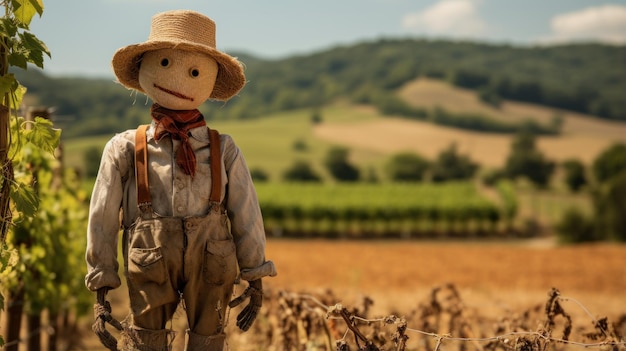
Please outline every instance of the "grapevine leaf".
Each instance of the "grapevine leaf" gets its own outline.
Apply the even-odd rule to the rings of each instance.
[[[19,51],[21,52],[15,51],[14,51],[8,56],[9,64],[12,66],[18,67],[23,69],[26,70],[27,68],[28,58],[25,52]]]
[[[33,18],[35,14],[39,13],[40,16],[42,9],[36,1],[28,0],[13,0],[13,5],[14,13],[16,18],[24,27],[28,27]]]
[[[0,94],[4,95],[5,94],[13,92],[18,87],[18,83],[14,75],[10,73],[3,76],[0,76]]]
[[[17,83],[17,87],[16,87],[11,95],[12,102],[12,106],[21,106],[23,99],[24,95],[26,94],[27,88]]]
[[[11,18],[3,17],[4,18],[0,18],[0,29],[2,33],[6,35],[6,37],[11,38],[17,35],[18,28],[17,27]]]
[[[12,74],[8,74],[4,76],[0,76],[0,94],[5,95],[3,94],[10,93],[12,85],[14,80],[15,82],[15,78]]]
[[[44,5],[42,0],[27,0],[28,3],[35,9],[39,16],[42,16],[44,9]]]
[[[39,148],[48,152],[53,153],[58,146],[60,142],[61,130],[53,127],[53,123],[49,120],[39,117],[35,117],[35,123],[32,130],[27,134],[28,140]]]
[[[21,127],[24,122],[24,118],[20,116],[15,117],[17,118],[11,118],[11,125],[10,129],[11,133],[11,144],[9,145],[11,153],[10,159],[11,159],[15,162],[19,163],[21,159],[25,156],[22,152],[22,149],[24,145],[24,140],[23,135],[25,134],[21,131]]]
[[[20,35],[23,41],[22,42],[25,48],[31,51],[37,51],[45,53],[50,57],[50,53],[44,42],[39,39],[33,34],[29,32],[24,32]]]
[[[42,69],[43,69],[44,63],[43,58],[43,54],[41,51],[33,50],[34,51],[30,51],[28,57],[28,61],[34,64],[38,67]]]
[[[39,200],[37,195],[34,189],[25,185],[17,183],[12,183],[10,196],[13,201],[18,212],[22,213],[28,217],[32,217],[35,213],[37,209],[39,204]]]
[[[5,277],[9,274],[11,274],[12,269],[17,265],[18,261],[18,257],[17,250],[13,249],[8,249],[7,243],[0,243],[0,275]],[[4,295],[0,292],[0,311],[4,309],[5,305],[4,304],[5,299]],[[0,346],[2,346],[1,342]]]
[[[29,32],[24,32],[19,34],[21,41],[22,46],[27,53],[28,60],[40,68],[43,68],[43,52],[49,57],[51,56],[49,51],[46,45],[40,40],[36,36]]]
[[[0,273],[4,272],[9,265],[9,262],[11,258],[11,253],[12,252],[7,249],[6,243],[0,243]],[[0,309],[2,309],[1,305]]]

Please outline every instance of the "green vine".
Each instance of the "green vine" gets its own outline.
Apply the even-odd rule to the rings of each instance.
[[[19,265],[20,257],[16,248],[11,248],[7,242],[7,233],[13,224],[13,212],[17,213],[17,218],[30,217],[35,215],[39,203],[39,199],[31,184],[20,181],[19,177],[15,177],[14,168],[24,162],[33,153],[25,150],[32,148],[51,154],[60,142],[60,130],[54,129],[51,122],[40,118],[26,124],[23,118],[17,116],[26,90],[8,70],[12,67],[27,70],[29,63],[43,69],[44,55],[50,57],[50,53],[45,44],[29,31],[29,26],[35,15],[42,16],[44,7],[42,0],[2,0],[0,4],[6,10],[0,21],[0,172],[0,276],[8,276]],[[0,311],[4,310],[4,296],[0,291]],[[5,343],[0,336],[0,347]]]

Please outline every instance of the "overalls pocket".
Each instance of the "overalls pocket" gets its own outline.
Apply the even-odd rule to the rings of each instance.
[[[165,262],[160,247],[156,247],[154,248],[131,248],[129,253],[128,268],[128,276],[135,284],[152,283],[160,285],[164,284],[167,280],[167,271]]]
[[[232,239],[228,239],[226,240],[209,240],[206,245],[206,249],[204,254],[203,271],[203,276],[205,283],[212,285],[222,285],[229,282],[233,282],[237,275],[237,260],[235,250],[235,245]]]

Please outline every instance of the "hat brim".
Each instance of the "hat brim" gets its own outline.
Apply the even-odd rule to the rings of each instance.
[[[229,99],[240,91],[245,84],[245,77],[242,64],[235,58],[219,51],[214,48],[190,42],[153,41],[149,41],[144,43],[131,45],[118,49],[115,53],[112,60],[112,66],[115,74],[119,82],[126,87],[145,93],[145,91],[140,86],[138,77],[141,58],[145,52],[166,48],[205,53],[215,59],[218,65],[218,72],[214,88],[210,98],[224,101]]]

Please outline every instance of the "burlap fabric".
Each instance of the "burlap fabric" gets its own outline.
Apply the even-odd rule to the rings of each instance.
[[[119,82],[129,88],[144,92],[139,83],[138,79],[140,63],[144,52],[167,48],[184,50],[204,53],[215,59],[218,65],[218,75],[210,98],[217,100],[227,100],[238,93],[246,83],[242,64],[235,58],[216,49],[216,27],[213,20],[197,12],[186,10],[175,10],[156,14],[152,19],[151,29],[148,40],[144,43],[134,44],[118,49],[113,57],[112,66]]]

